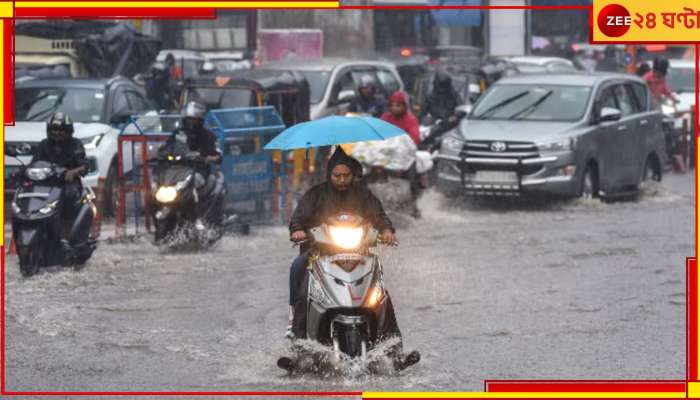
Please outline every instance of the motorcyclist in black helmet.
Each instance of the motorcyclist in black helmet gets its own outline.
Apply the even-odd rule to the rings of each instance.
[[[452,79],[448,73],[442,70],[438,70],[434,75],[432,91],[427,96],[419,114],[419,120],[422,121],[425,116],[430,115],[434,121],[441,120],[449,121],[452,124],[457,122],[459,118],[457,108],[465,102],[452,86]]]
[[[61,215],[63,228],[60,234],[62,247],[70,253],[71,247],[68,241],[70,230],[79,210],[79,201],[83,190],[81,177],[87,174],[89,165],[83,144],[80,140],[73,137],[74,129],[72,119],[66,114],[62,112],[55,112],[47,122],[47,138],[41,141],[34,152],[32,161],[46,161],[67,169],[64,175],[65,184],[62,193],[62,204]]]
[[[386,101],[381,94],[377,92],[375,80],[369,75],[365,74],[360,77],[360,82],[358,88],[358,95],[350,105],[348,111],[356,113],[363,113],[368,114],[374,117],[379,118],[386,110],[387,105]]]

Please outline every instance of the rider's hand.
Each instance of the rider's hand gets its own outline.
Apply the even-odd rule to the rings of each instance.
[[[303,231],[296,231],[292,233],[290,239],[295,242],[300,242],[306,239],[306,233]]]
[[[395,233],[391,230],[387,229],[383,231],[381,235],[382,241],[388,244],[398,244]]]
[[[76,169],[72,169],[74,170],[67,170],[65,174],[65,178],[64,178],[66,182],[73,182],[79,174],[79,171]]]

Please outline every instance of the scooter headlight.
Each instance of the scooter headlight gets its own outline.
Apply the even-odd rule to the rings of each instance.
[[[39,210],[39,213],[46,215],[54,211],[55,210],[58,203],[58,200],[57,200],[50,203],[44,207]]]
[[[26,171],[26,176],[31,180],[36,181],[40,181],[44,180],[48,177],[51,172],[51,168],[28,168]]]
[[[169,203],[175,200],[177,196],[177,189],[172,186],[163,186],[158,188],[155,197],[158,202],[163,203]]]
[[[17,203],[13,201],[12,204],[12,209],[14,214],[19,214],[21,213],[21,209],[17,204]]]
[[[376,306],[381,303],[384,297],[384,289],[378,285],[371,288],[368,294],[366,302],[366,306],[370,308],[374,308]]]
[[[364,235],[364,231],[362,227],[349,228],[347,227],[339,227],[329,226],[329,233],[334,244],[339,247],[345,249],[352,249],[357,248],[360,244]]]

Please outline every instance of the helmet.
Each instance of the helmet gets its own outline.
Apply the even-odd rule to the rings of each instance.
[[[360,83],[359,87],[361,88],[366,87],[370,88],[374,88],[375,84],[375,82],[373,78],[369,75],[365,74],[360,77]]]
[[[450,88],[451,84],[451,78],[449,74],[443,70],[438,70],[435,75],[434,80],[434,86],[439,89],[445,89]]]
[[[72,119],[66,114],[62,112],[55,112],[47,122],[47,137],[53,141],[62,141],[72,137],[74,130]]]
[[[204,120],[204,116],[206,112],[206,108],[200,103],[195,101],[189,101],[185,106],[182,111],[182,124],[185,131],[189,134],[193,134],[199,128],[203,125]]]
[[[203,119],[206,112],[206,108],[200,103],[196,101],[189,101],[185,106],[182,111],[182,118],[190,118]]]
[[[668,71],[669,66],[669,62],[667,59],[663,58],[655,58],[653,63],[653,67],[652,67],[654,71],[663,75],[666,75]]]

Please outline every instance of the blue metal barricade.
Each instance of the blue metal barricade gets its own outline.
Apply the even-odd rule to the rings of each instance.
[[[284,123],[273,106],[211,110],[206,114],[205,125],[218,136],[219,144],[223,157],[221,168],[228,191],[225,208],[227,212],[238,214],[239,221],[245,223],[271,222],[280,206],[280,184],[284,179],[284,167],[276,171],[272,153],[263,150],[263,146],[284,129]]]

